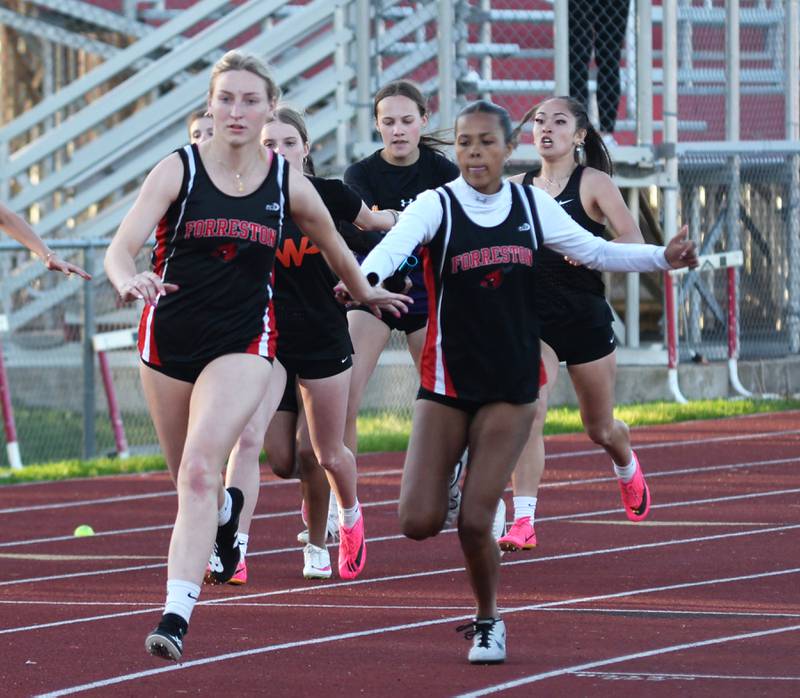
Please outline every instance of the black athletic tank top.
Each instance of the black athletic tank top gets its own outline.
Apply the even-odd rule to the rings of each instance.
[[[273,155],[268,174],[257,190],[247,196],[237,197],[223,193],[213,184],[204,167],[196,144],[178,150],[185,171],[179,195],[158,224],[151,268],[166,282],[177,284],[180,290],[160,298],[155,305],[145,307],[140,321],[139,348],[142,359],[155,365],[209,361],[226,353],[249,353],[274,357],[275,331],[271,281],[275,251],[280,240],[288,205],[288,168],[282,156]]]
[[[325,261],[319,249],[298,227],[290,217],[285,224],[282,243],[276,254],[275,275],[275,298],[276,318],[279,335],[277,353],[278,358],[322,360],[343,358],[353,353],[344,307],[336,301],[332,291],[338,280]],[[308,177],[319,193],[335,223],[341,220],[352,222],[358,215],[362,202],[359,196],[340,181]]]
[[[610,309],[605,299],[605,289],[601,273],[583,266],[574,266],[557,253],[546,248],[539,254],[536,283],[537,298],[541,325],[562,327],[574,324],[591,327],[607,324],[613,320]],[[592,219],[584,209],[580,197],[580,183],[585,167],[578,165],[573,171],[564,189],[554,198],[571,218],[588,231],[599,237],[605,237],[605,225]],[[532,185],[534,177],[539,176],[539,169],[526,173],[522,183]]]
[[[495,227],[481,227],[466,215],[456,197],[447,186],[437,189],[443,206],[442,222],[435,236],[422,250],[424,274],[429,300],[429,316],[421,363],[421,386],[437,394],[484,403],[502,401],[517,403],[532,402],[538,396],[540,351],[534,284],[534,265],[542,246],[542,234],[532,193],[528,188],[511,184],[512,206],[507,219]]]

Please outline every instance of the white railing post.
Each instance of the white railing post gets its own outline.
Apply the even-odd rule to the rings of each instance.
[[[625,278],[626,295],[625,300],[625,343],[627,348],[638,348],[640,344],[640,275],[636,272],[629,272]],[[640,215],[639,196],[640,189],[632,186],[628,191],[628,206],[634,220],[638,223]]]
[[[555,0],[553,4],[554,12],[554,67],[555,95],[569,95],[569,48],[568,0]]]
[[[789,259],[788,272],[788,290],[787,327],[790,353],[800,353],[800,156],[796,153],[789,158],[788,188],[789,196],[787,255]],[[785,13],[785,86],[786,140],[793,142],[800,140],[800,76],[800,13],[798,0],[786,0]]]
[[[727,87],[725,92],[726,104],[726,112],[725,135],[728,142],[736,142],[740,141],[741,89],[740,11],[739,0],[729,0],[726,3],[725,48]],[[741,155],[735,154],[729,158],[728,201],[726,226],[728,235],[728,249],[735,251],[741,250],[741,232],[739,211],[741,198]],[[734,390],[741,395],[748,397],[752,394],[742,387],[738,375],[738,348],[741,344],[739,336],[740,331],[738,289],[740,279],[739,268],[730,269],[731,278],[730,282],[734,287],[728,298],[729,332],[735,333],[735,338],[729,342],[729,347],[736,346],[729,359],[729,381]]]
[[[454,26],[455,16],[453,4],[453,0],[438,0],[438,52],[439,74],[438,88],[439,106],[439,122],[440,128],[449,128],[453,123],[455,112],[456,93],[455,76],[455,57]]]
[[[637,71],[636,92],[637,146],[653,146],[653,87],[652,64],[652,17],[651,0],[637,0],[636,17],[636,63]]]
[[[337,108],[337,123],[335,141],[336,145],[335,154],[335,166],[340,170],[344,168],[347,163],[347,136],[349,119],[346,118],[346,106],[349,89],[348,81],[343,81],[343,73],[346,67],[347,55],[347,44],[337,40],[336,47],[334,51],[334,65],[337,76],[337,84],[335,94],[335,100]],[[334,21],[334,33],[338,36],[346,28],[345,15],[345,0],[337,0],[333,13]]]
[[[489,45],[492,41],[492,23],[488,16],[492,5],[492,0],[480,0],[480,9],[487,17],[481,22],[479,32],[479,41],[485,45]],[[487,54],[481,57],[480,63],[481,67],[480,74],[481,80],[488,81],[492,79],[492,56]],[[481,99],[490,100],[492,96],[490,91],[484,91],[481,95]]]
[[[370,107],[371,99],[371,64],[370,47],[371,41],[370,4],[369,0],[356,0],[356,62],[357,138],[359,144],[365,144],[371,141],[372,115]]]
[[[665,161],[664,168],[663,194],[664,214],[664,236],[671,236],[677,230],[678,214],[678,162],[676,149],[678,133],[677,110],[678,59],[677,42],[677,0],[663,0],[663,144]],[[667,337],[668,351],[672,353],[669,375],[670,389],[678,402],[685,400],[680,392],[677,382],[677,321],[678,311],[673,285],[668,273],[665,276],[665,333]]]

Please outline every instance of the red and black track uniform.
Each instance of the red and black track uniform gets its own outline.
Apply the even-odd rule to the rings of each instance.
[[[144,307],[140,323],[138,345],[142,360],[154,369],[181,380],[193,382],[208,363],[219,356],[232,353],[249,353],[271,359],[275,354],[276,329],[272,299],[272,277],[275,252],[281,238],[288,204],[288,166],[280,155],[272,155],[268,173],[261,185],[251,194],[239,197],[226,194],[212,184],[195,144],[177,151],[183,164],[184,174],[179,194],[157,226],[151,269],[166,283],[176,284],[180,289]]]
[[[592,268],[613,271],[648,271],[669,269],[664,248],[639,244],[616,245],[589,233],[568,216],[554,199],[541,190],[506,182],[493,195],[476,191],[461,177],[445,187],[421,194],[361,265],[371,283],[378,283],[391,274],[410,251],[423,244],[424,275],[429,297],[429,320],[422,360],[420,397],[439,401],[469,412],[489,402],[525,403],[536,399],[540,382],[539,322],[535,283],[540,247],[546,246]]]
[[[539,386],[539,339],[534,286],[534,262],[542,245],[542,233],[533,197],[527,188],[512,187],[512,206],[507,218],[495,227],[479,226],[467,216],[450,188],[445,186],[438,190],[444,214],[436,235],[423,249],[424,272],[429,301],[429,319],[421,363],[421,388],[431,393],[474,403],[505,402],[526,403],[537,399]]]

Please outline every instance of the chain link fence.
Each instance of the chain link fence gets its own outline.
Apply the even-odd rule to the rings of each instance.
[[[9,330],[0,335],[13,414],[23,463],[27,463],[115,454],[117,450],[108,407],[108,397],[92,340],[98,334],[137,327],[140,307],[120,304],[116,293],[102,273],[102,260],[105,244],[89,247],[87,242],[77,254],[67,241],[51,245],[72,261],[93,272],[94,280],[87,282],[45,271],[39,261],[31,259],[17,265],[11,274],[3,279],[6,317],[11,320]],[[155,452],[156,438],[139,383],[137,354],[132,345],[108,352],[114,394],[119,405],[130,451],[134,453]],[[18,275],[36,276],[25,291],[10,292]],[[146,268],[150,252],[142,252],[137,260],[138,268]],[[20,260],[28,254],[6,250],[0,254]],[[0,464],[8,465],[4,449]]]
[[[690,226],[690,236],[697,241],[701,255],[741,250],[744,264],[737,270],[736,303],[730,316],[726,274],[721,271],[693,272],[685,276],[679,286],[679,345],[681,360],[720,360],[728,357],[728,330],[732,326],[738,339],[739,354],[744,360],[780,357],[797,352],[800,303],[797,286],[800,258],[796,183],[797,154],[755,152],[728,156],[694,152],[681,158],[680,178],[683,218]]]
[[[681,360],[715,361],[727,358],[729,326],[735,320],[739,354],[743,359],[787,356],[800,350],[800,150],[766,147],[769,141],[790,142],[787,72],[798,68],[787,64],[787,3],[783,0],[741,0],[737,15],[724,0],[678,0],[678,177],[681,221],[687,222],[704,255],[741,249],[744,264],[736,271],[738,295],[731,312],[725,272],[701,270],[678,279],[678,347]],[[414,78],[431,98],[432,129],[453,126],[436,120],[443,49],[454,51],[454,105],[484,96],[508,108],[514,120],[557,89],[558,20],[568,33],[567,70],[560,73],[564,90],[585,102],[596,125],[620,146],[611,156],[636,143],[638,89],[644,79],[651,90],[654,143],[661,144],[664,113],[664,7],[659,1],[651,4],[652,27],[647,38],[638,27],[639,0],[452,0],[452,43],[444,48],[439,40],[441,11],[447,3],[436,0],[383,0],[369,4],[369,33],[374,42],[368,79],[370,95],[391,79]],[[90,285],[45,272],[18,249],[0,252],[2,303],[11,328],[1,336],[23,462],[30,462],[113,453],[118,449],[92,336],[135,328],[140,308],[122,305],[101,273],[101,246],[69,252],[95,268],[96,280]],[[418,381],[402,334],[394,333],[363,398],[363,410],[409,417]],[[130,452],[153,452],[157,442],[140,388],[136,349],[131,345],[108,350],[107,358]],[[645,193],[655,216],[649,228],[663,230],[664,193],[656,191],[665,156],[656,148],[653,163],[643,169],[634,158],[621,169],[628,186]],[[643,337],[662,340],[665,327],[661,319],[660,277],[642,277]],[[637,63],[637,48],[645,37],[652,43],[652,73]],[[371,142],[353,156],[361,158],[377,146],[369,108]],[[625,297],[619,296],[616,305],[621,311]],[[145,269],[147,253],[137,261]]]

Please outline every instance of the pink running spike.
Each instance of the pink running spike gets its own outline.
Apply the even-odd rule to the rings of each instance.
[[[633,478],[627,483],[623,483],[620,479],[619,484],[621,492],[621,498],[627,517],[630,521],[637,522],[644,520],[647,516],[650,510],[651,500],[649,489],[646,483],[638,458],[634,452],[632,452],[634,461],[636,462],[636,470]]]
[[[537,546],[537,541],[534,527],[529,516],[525,516],[515,520],[507,534],[498,539],[498,544],[502,551],[513,552],[532,549]]]
[[[359,517],[355,524],[349,529],[343,526],[340,527],[340,539],[338,565],[340,578],[348,580],[355,579],[364,568],[366,560],[366,550],[363,513],[359,506]]]

